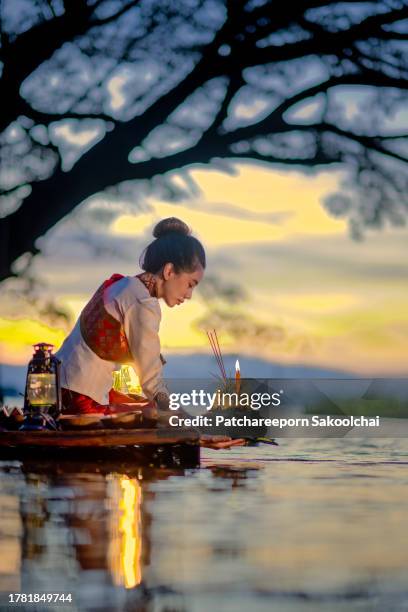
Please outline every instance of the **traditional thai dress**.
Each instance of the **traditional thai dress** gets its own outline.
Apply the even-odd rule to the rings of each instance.
[[[109,404],[132,401],[129,397],[112,390],[112,374],[119,364],[126,363],[132,365],[138,375],[143,392],[149,400],[168,394],[162,375],[163,361],[160,352],[159,330],[161,313],[156,293],[155,277],[151,274],[144,273],[135,277],[127,277],[115,274],[101,285],[83,310],[74,328],[56,354],[61,361],[62,406],[66,412],[94,412],[109,411]]]

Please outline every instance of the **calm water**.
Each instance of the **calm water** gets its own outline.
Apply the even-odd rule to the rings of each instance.
[[[85,610],[207,611],[268,610],[291,611],[408,610],[408,440],[308,440],[283,440],[280,447],[247,448],[230,451],[204,451],[201,469],[187,471],[141,468],[136,465],[84,463],[76,464],[6,461],[0,462],[0,592],[71,592],[75,603],[58,609]],[[14,609],[7,605],[4,593],[1,610]],[[30,605],[26,610],[47,609]]]

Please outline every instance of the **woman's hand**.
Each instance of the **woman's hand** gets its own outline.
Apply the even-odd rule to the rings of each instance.
[[[245,439],[233,439],[227,436],[217,435],[213,436],[209,435],[201,435],[199,442],[201,447],[214,449],[215,450],[228,449],[232,447],[239,446],[245,446],[246,442]]]

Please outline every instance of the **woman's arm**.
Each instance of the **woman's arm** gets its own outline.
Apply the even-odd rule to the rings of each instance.
[[[138,375],[143,391],[149,400],[155,399],[159,394],[163,398],[168,397],[168,392],[162,377],[162,364],[160,356],[160,350],[159,329],[161,316],[160,307],[156,299],[141,300],[132,305],[125,314],[124,321],[124,329],[133,359],[135,369]]]

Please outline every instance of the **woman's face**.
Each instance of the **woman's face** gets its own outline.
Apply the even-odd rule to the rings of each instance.
[[[187,299],[191,299],[193,290],[201,280],[204,274],[204,269],[199,265],[194,271],[190,272],[182,271],[178,273],[175,272],[173,264],[169,263],[164,266],[163,271],[161,287],[161,291],[159,293],[159,297],[162,297],[168,306],[171,307],[182,304]]]

